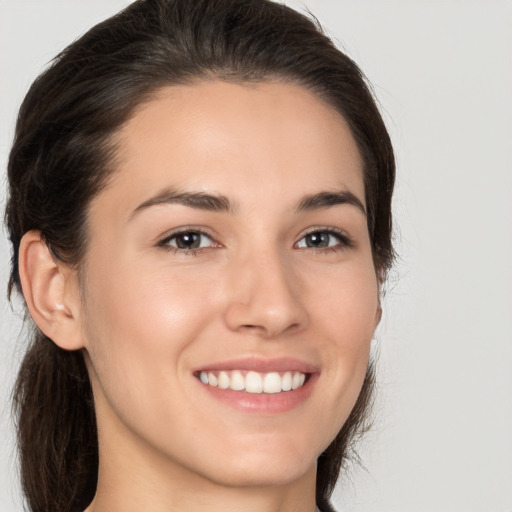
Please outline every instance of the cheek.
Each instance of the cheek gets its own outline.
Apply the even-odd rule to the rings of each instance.
[[[157,376],[160,367],[166,381],[177,374],[181,353],[199,334],[204,325],[209,322],[209,311],[205,306],[211,303],[211,290],[197,282],[191,282],[189,274],[186,279],[175,273],[171,274],[155,266],[143,272],[144,266],[119,264],[90,275],[86,287],[85,324],[86,346],[97,374],[105,381],[126,383],[138,381],[138,388],[142,389]],[[199,303],[204,307],[198,308]]]
[[[364,265],[356,261],[352,264],[335,270],[330,274],[323,277],[322,284],[311,282],[308,287],[311,298],[310,303],[311,317],[319,322],[319,327],[323,326],[328,331],[333,349],[342,350],[346,356],[354,355],[361,351],[366,351],[378,321],[379,302],[377,280],[372,265]]]
[[[176,273],[171,273],[155,266],[145,266],[151,270],[142,272],[143,266],[119,264],[105,272],[90,274],[87,286],[85,313],[85,333],[97,408],[112,417],[108,411],[114,411],[117,418],[141,435],[145,432],[154,432],[156,437],[165,435],[156,428],[176,424],[175,419],[187,414],[189,405],[177,389],[182,389],[185,379],[190,377],[184,370],[187,356],[194,348],[194,343],[215,315],[212,311],[212,287],[208,288],[199,275],[192,280],[189,274],[185,278]]]
[[[324,281],[323,293],[318,287],[310,289],[316,291],[311,298],[312,320],[318,323],[316,331],[322,333],[320,350],[323,355],[324,366],[322,371],[325,377],[326,389],[324,393],[325,398],[320,407],[324,411],[323,422],[329,437],[334,437],[347,418],[359,394],[367,370],[371,341],[379,318],[378,311],[379,306],[377,281],[372,266],[357,265],[352,267],[350,272],[342,272]]]
[[[134,266],[127,267],[117,266],[106,279],[100,274],[91,278],[88,288],[92,293],[88,294],[87,305],[87,316],[94,325],[89,325],[99,343],[107,342],[111,350],[140,351],[147,353],[163,350],[176,350],[199,330],[208,316],[205,306],[211,302],[211,291],[198,275],[192,279],[190,273],[185,277],[156,268],[144,272],[140,270],[143,266]],[[203,314],[203,323],[198,317]]]

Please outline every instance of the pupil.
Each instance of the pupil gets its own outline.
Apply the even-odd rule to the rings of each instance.
[[[329,240],[329,235],[326,233],[314,233],[307,235],[306,242],[306,243],[308,247],[324,247],[328,246]]]
[[[197,248],[199,245],[199,235],[196,233],[183,233],[177,237],[176,242],[178,248],[183,249],[188,249]]]

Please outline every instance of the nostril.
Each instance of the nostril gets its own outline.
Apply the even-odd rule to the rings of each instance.
[[[239,331],[253,334],[263,336],[268,338],[272,338],[283,334],[287,334],[292,332],[298,329],[300,325],[298,323],[294,323],[283,328],[281,325],[270,325],[268,322],[264,325],[244,324],[239,327]]]
[[[252,331],[263,333],[264,333],[265,330],[263,326],[249,324],[245,324],[240,326],[240,330],[247,331],[251,332]]]

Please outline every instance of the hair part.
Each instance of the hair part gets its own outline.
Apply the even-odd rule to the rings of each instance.
[[[393,259],[391,205],[395,168],[391,141],[363,74],[351,59],[339,51],[312,20],[281,4],[267,0],[138,0],[116,15],[99,24],[61,52],[32,85],[20,109],[8,165],[9,197],[6,209],[6,221],[13,250],[9,292],[21,289],[17,262],[21,238],[27,231],[38,230],[55,258],[79,269],[88,245],[87,217],[90,201],[105,187],[116,168],[115,136],[142,103],[150,100],[159,89],[170,85],[187,84],[214,78],[239,83],[280,80],[300,84],[324,100],[346,119],[362,156],[369,232],[377,277],[382,284]],[[32,512],[71,511],[74,507],[85,508],[94,495],[98,466],[98,448],[92,392],[82,352],[64,352],[36,328],[19,372],[15,390],[15,408],[23,489]],[[374,380],[373,370],[370,366],[356,405],[334,441],[318,459],[316,503],[325,511],[332,510],[329,501],[339,474],[353,447],[353,440],[366,430]]]

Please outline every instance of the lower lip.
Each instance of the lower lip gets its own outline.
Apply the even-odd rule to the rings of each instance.
[[[303,386],[295,390],[285,391],[278,393],[249,393],[245,391],[236,391],[228,389],[223,389],[198,382],[212,397],[236,409],[247,412],[274,414],[288,412],[304,403],[311,393],[314,385],[318,377],[318,374],[310,374]]]

